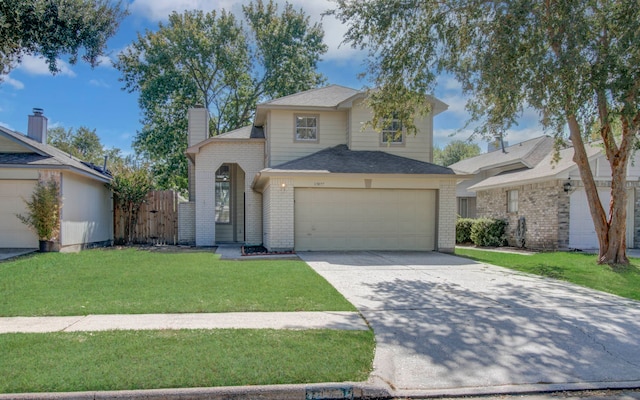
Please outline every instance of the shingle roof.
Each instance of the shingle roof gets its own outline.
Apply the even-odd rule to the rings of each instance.
[[[470,187],[469,190],[475,191],[527,182],[551,179],[578,167],[573,160],[573,147],[570,147],[559,151],[560,160],[557,162],[553,162],[554,151],[549,151],[547,154],[535,167],[522,170],[512,171],[506,172],[486,179]],[[602,152],[601,148],[585,144],[587,155],[590,159],[598,156]]]
[[[111,180],[111,176],[108,172],[104,172],[98,167],[78,159],[65,152],[62,151],[53,146],[41,143],[26,136],[3,127],[0,127],[0,135],[4,135],[11,140],[21,143],[25,148],[30,149],[33,153],[0,153],[0,165],[18,165],[50,167],[54,168],[69,167],[78,171],[89,175],[104,182]]]
[[[311,107],[336,107],[341,103],[348,100],[355,95],[362,94],[363,92],[350,88],[334,84],[321,88],[313,89],[271,100],[257,106],[268,108],[272,106],[279,106],[288,107],[292,106]]]
[[[432,164],[394,155],[381,151],[353,151],[348,149],[346,145],[340,145],[322,150],[307,156],[272,167],[270,171],[327,171],[333,173],[365,173],[388,174],[455,174],[452,169]]]
[[[524,167],[534,167],[553,149],[554,139],[545,135],[537,138],[531,139],[505,148],[505,153],[499,150],[488,153],[481,154],[477,156],[463,160],[449,166],[456,171],[469,174],[474,174],[480,171],[500,166],[520,163]]]

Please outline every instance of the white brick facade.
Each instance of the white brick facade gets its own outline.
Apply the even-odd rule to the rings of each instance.
[[[245,181],[235,183],[244,185],[244,205],[246,233],[246,243],[253,244],[262,244],[262,195],[251,188],[252,179],[264,166],[264,141],[259,139],[249,139],[247,140],[225,141],[213,141],[207,145],[202,147],[196,157],[196,163],[195,174],[196,178],[195,225],[195,245],[200,246],[212,246],[216,244],[215,221],[215,172],[224,163],[236,164],[244,171]]]
[[[441,181],[439,189],[438,200],[438,250],[442,252],[448,252],[453,253],[455,248],[455,235],[456,213],[456,181],[452,180]]]
[[[178,204],[178,244],[195,244],[195,202],[183,202]]]
[[[263,226],[264,230],[263,240],[265,247],[273,251],[282,251],[294,249],[294,186],[292,178],[270,178],[268,186],[264,188],[263,196],[264,222]]]

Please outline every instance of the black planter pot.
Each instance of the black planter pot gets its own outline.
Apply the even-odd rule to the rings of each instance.
[[[39,242],[39,251],[42,252],[54,252],[58,251],[57,243],[53,241],[49,241],[41,240]]]

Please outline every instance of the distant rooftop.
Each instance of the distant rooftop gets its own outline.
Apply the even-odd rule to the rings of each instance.
[[[531,168],[538,164],[553,148],[554,142],[553,138],[546,136],[541,136],[517,144],[506,147],[504,153],[501,149],[463,160],[449,166],[449,167],[458,172],[468,174],[475,174],[482,170],[519,163],[524,167]]]
[[[563,173],[578,168],[573,159],[573,155],[574,151],[573,146],[565,149],[560,150],[559,154],[560,158],[557,162],[554,159],[554,151],[550,150],[544,158],[532,168],[528,168],[514,171],[507,172],[490,177],[468,188],[473,191],[488,189],[512,183],[519,183],[543,180],[555,177]],[[602,151],[602,148],[585,144],[586,153],[589,158],[599,155]]]

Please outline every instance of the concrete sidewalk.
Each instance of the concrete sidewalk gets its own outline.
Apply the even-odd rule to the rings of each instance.
[[[358,312],[251,312],[249,313],[210,313],[176,314],[98,315],[51,317],[8,317],[0,318],[0,334],[7,333],[33,333],[120,330],[202,329],[291,329],[295,330],[310,329],[365,330],[370,329]]]

